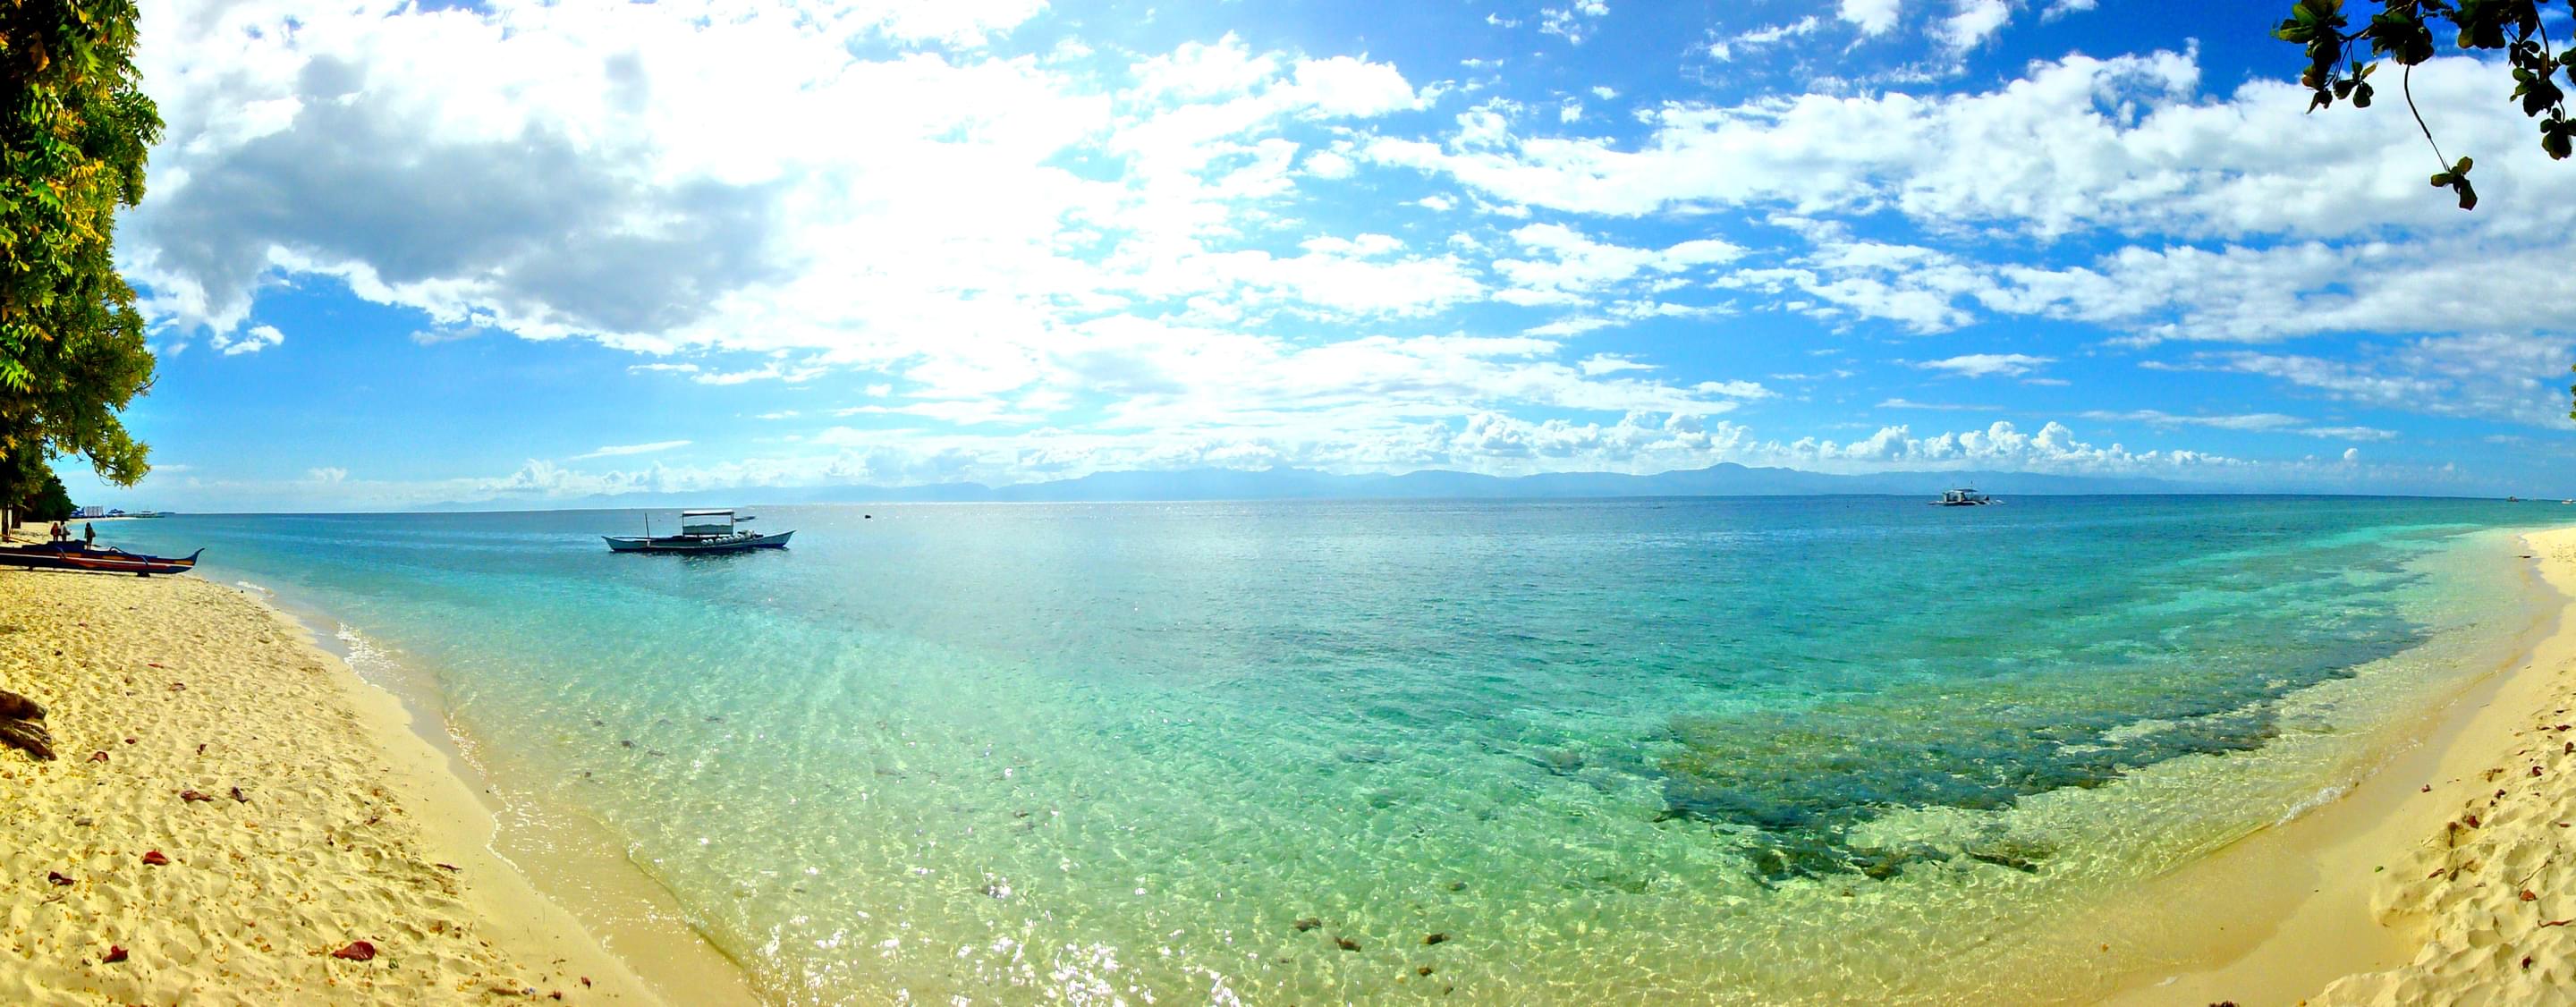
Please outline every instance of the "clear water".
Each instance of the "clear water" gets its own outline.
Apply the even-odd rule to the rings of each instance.
[[[2094,900],[2280,819],[2367,770],[2390,723],[2499,656],[2535,616],[2505,528],[2566,518],[2553,508],[2459,501],[2287,498],[2022,498],[1998,508],[1940,509],[1906,498],[1856,497],[1516,503],[1331,502],[766,508],[760,528],[798,531],[792,551],[717,557],[610,555],[594,535],[640,531],[638,513],[186,517],[101,527],[130,548],[206,551],[205,577],[258,583],[328,615],[429,682],[491,773],[547,807],[596,819],[778,1003],[1897,1002],[1983,995],[2026,1001],[2083,995],[2034,938]]]

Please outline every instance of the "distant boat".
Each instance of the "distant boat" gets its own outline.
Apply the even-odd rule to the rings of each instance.
[[[2002,504],[2002,500],[1971,489],[1962,488],[1945,491],[1941,498],[1927,503],[1936,506],[1977,506]]]
[[[79,543],[67,543],[0,549],[0,564],[27,568],[119,573],[132,573],[140,575],[188,573],[196,563],[202,549],[180,559],[130,553],[120,549],[87,547]]]
[[[766,535],[739,528],[740,523],[755,520],[752,516],[737,517],[733,510],[685,510],[681,512],[681,534],[666,536],[650,535],[650,521],[647,517],[647,534],[643,536],[602,536],[613,552],[730,553],[766,548],[785,548],[794,531]]]

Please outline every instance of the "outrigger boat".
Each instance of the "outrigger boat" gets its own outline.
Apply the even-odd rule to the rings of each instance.
[[[78,542],[0,549],[0,564],[27,568],[119,573],[133,573],[140,576],[185,573],[191,570],[202,553],[202,548],[181,559],[130,553],[120,549],[87,547]]]
[[[1971,489],[1962,488],[1945,491],[1941,499],[1926,502],[1935,506],[1977,506],[2002,504],[2002,500]]]
[[[651,535],[649,515],[645,536],[602,536],[613,552],[728,553],[767,548],[785,548],[794,531],[766,535],[739,528],[740,523],[755,520],[753,516],[736,516],[735,510],[685,510],[681,512],[682,528],[679,535],[655,536]]]

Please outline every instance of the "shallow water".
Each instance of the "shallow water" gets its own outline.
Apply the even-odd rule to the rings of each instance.
[[[1851,497],[1495,503],[1388,502],[796,507],[760,509],[764,530],[798,529],[792,551],[723,557],[610,555],[592,535],[640,531],[638,513],[189,517],[101,526],[130,548],[207,548],[205,576],[253,581],[345,624],[368,654],[425,677],[487,771],[544,807],[595,818],[780,1002],[1762,1002],[2081,996],[2027,939],[2073,910],[2287,815],[2377,759],[2385,725],[2498,656],[2534,617],[2500,528],[2564,518],[2557,510],[2486,502],[2310,498],[2020,498],[2003,507],[1942,510],[1910,499]]]

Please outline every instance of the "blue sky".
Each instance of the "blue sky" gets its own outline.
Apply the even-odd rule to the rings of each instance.
[[[1044,480],[1107,470],[1293,466],[1343,472],[1663,471],[1728,461],[1828,471],[2007,469],[2325,492],[2576,493],[2566,398],[2576,167],[2546,161],[2495,67],[2444,59],[2414,78],[2447,150],[2476,156],[2483,208],[2464,215],[2424,182],[2436,164],[2398,103],[2305,116],[2296,49],[2267,39],[2284,3],[1983,0],[1086,3],[1037,0],[445,4],[145,3],[143,68],[170,125],[118,250],[150,313],[162,376],[128,421],[154,448],[155,473],[133,491],[105,491],[73,462],[62,466],[82,501],[182,509],[393,508],[459,500],[517,507],[636,489],[727,494],[756,486]]]

